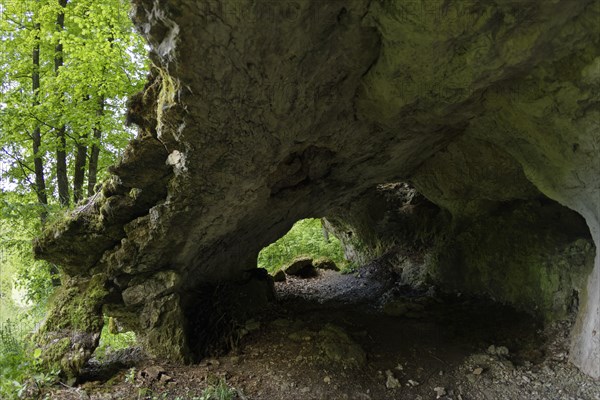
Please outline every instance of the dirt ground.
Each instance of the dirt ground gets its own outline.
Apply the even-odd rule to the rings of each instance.
[[[288,278],[286,282],[276,284],[278,301],[266,315],[247,322],[242,331],[244,335],[233,351],[222,357],[205,360],[197,365],[175,365],[149,360],[138,351],[121,351],[102,365],[92,360],[85,382],[73,387],[59,386],[47,394],[53,399],[197,399],[207,385],[221,379],[236,390],[238,399],[293,400],[328,400],[345,399],[368,400],[398,399],[491,400],[497,399],[600,400],[600,383],[585,376],[567,362],[569,321],[544,327],[530,316],[500,305],[473,298],[439,295],[432,289],[422,292],[395,286],[393,278],[373,264],[355,274],[345,275],[332,271],[321,271],[318,277],[307,279]]]

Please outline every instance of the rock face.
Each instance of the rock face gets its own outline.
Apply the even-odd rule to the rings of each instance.
[[[585,263],[600,239],[599,87],[600,83],[599,2],[594,0],[538,2],[392,1],[346,0],[278,2],[190,0],[164,1],[134,0],[133,19],[150,44],[153,67],[145,93],[133,99],[130,117],[141,129],[99,194],[36,242],[36,256],[58,263],[77,284],[58,293],[50,319],[37,337],[41,344],[60,343],[61,336],[71,341],[53,353],[74,375],[96,345],[103,312],[138,332],[154,355],[187,361],[211,342],[205,333],[215,320],[217,283],[238,285],[257,307],[269,298],[268,285],[244,275],[255,266],[259,250],[285,233],[298,218],[327,217],[348,235],[354,233],[355,255],[368,259],[399,243],[385,234],[396,225],[393,235],[432,250],[432,278],[451,289],[464,286],[507,301],[544,309],[560,308],[566,301],[564,289],[578,292],[578,317],[570,360],[590,376],[600,377],[600,258],[597,252],[593,268]],[[378,185],[409,180],[425,198],[397,200],[403,209],[386,209],[389,201],[378,199]],[[587,228],[582,234],[577,213],[586,220]],[[547,294],[558,289],[557,300]],[[414,257],[401,263],[418,264]]]

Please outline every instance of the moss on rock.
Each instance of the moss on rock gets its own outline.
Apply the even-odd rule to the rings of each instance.
[[[98,274],[88,279],[82,279],[68,278],[63,280],[63,285],[58,290],[51,302],[50,309],[43,326],[35,336],[35,341],[42,350],[42,358],[50,365],[60,368],[62,374],[69,378],[76,377],[83,366],[91,356],[98,344],[103,323],[102,307],[108,294],[106,287],[106,275]]]
[[[365,365],[367,357],[365,351],[341,328],[332,324],[328,324],[318,332],[319,347],[328,361],[339,367],[346,368],[359,368]]]
[[[443,290],[455,291],[487,296],[550,320],[564,318],[576,310],[579,295],[585,286],[586,279],[593,267],[594,249],[591,240],[585,231],[585,222],[577,215],[554,204],[544,205],[528,202],[515,205],[494,215],[482,217],[463,227],[454,229],[448,239],[439,243],[429,270],[434,280]]]

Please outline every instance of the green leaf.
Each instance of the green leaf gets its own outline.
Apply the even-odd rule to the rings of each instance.
[[[36,348],[34,351],[33,355],[34,359],[38,359],[40,358],[42,354],[42,350],[40,348]]]

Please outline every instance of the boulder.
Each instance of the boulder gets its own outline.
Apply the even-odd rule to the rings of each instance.
[[[358,368],[364,366],[367,358],[365,352],[360,345],[355,342],[348,334],[345,330],[338,326],[332,324],[328,324],[318,333],[319,347],[324,354],[326,359],[330,362],[339,367],[346,368]]]
[[[313,264],[312,258],[306,257],[298,257],[289,264],[283,268],[285,274],[294,276],[302,278],[308,278],[317,276],[318,272]]]
[[[319,258],[313,262],[314,267],[317,269],[325,270],[340,271],[339,267],[336,264],[333,260],[326,258]]]

